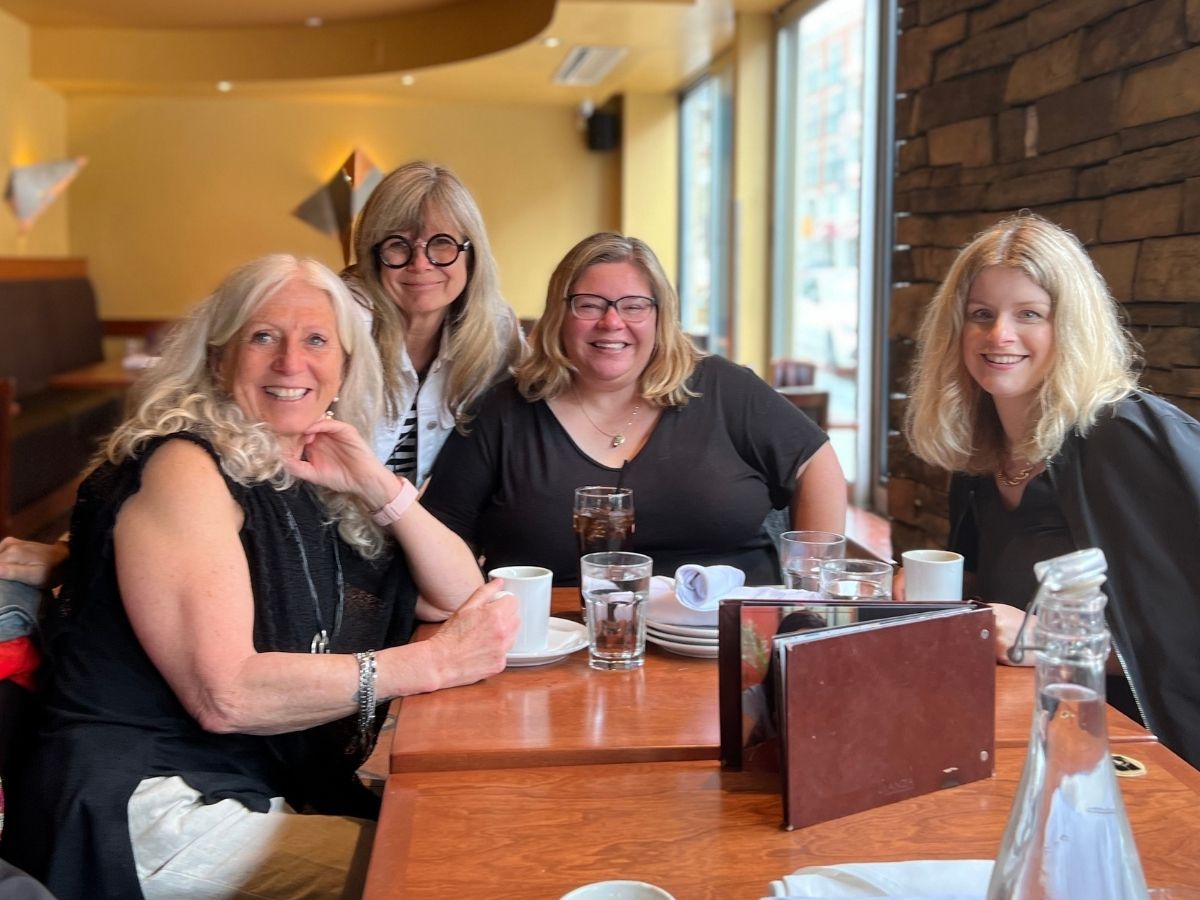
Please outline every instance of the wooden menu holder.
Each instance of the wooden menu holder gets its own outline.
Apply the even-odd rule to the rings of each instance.
[[[779,771],[784,827],[797,828],[992,775],[994,762],[995,704],[994,616],[988,607],[975,603],[814,602],[802,605],[735,599],[723,601],[719,612],[721,741],[723,765],[728,769]]]

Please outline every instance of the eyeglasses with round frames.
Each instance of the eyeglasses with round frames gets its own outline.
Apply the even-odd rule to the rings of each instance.
[[[461,252],[471,248],[471,243],[468,239],[460,243],[449,234],[438,233],[423,241],[411,241],[399,235],[394,235],[384,239],[373,248],[376,257],[382,265],[394,269],[403,268],[409,265],[417,248],[423,248],[427,259],[433,266],[444,267],[454,264]]]
[[[599,320],[605,316],[609,308],[614,308],[623,321],[634,324],[644,321],[657,306],[657,301],[653,298],[637,295],[628,295],[612,300],[599,295],[587,293],[570,294],[565,300],[570,304],[572,314],[577,318],[590,321]]]

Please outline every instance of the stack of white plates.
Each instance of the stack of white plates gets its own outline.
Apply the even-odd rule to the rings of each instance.
[[[647,619],[646,640],[664,648],[671,652],[686,656],[715,659],[718,655],[718,626],[676,625]]]

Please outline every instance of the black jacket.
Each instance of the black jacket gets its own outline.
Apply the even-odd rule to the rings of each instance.
[[[1168,747],[1200,769],[1200,423],[1161,398],[1137,392],[1110,407],[1085,437],[1073,433],[1046,468],[1075,548],[1100,547],[1107,557],[1107,618],[1117,652],[1146,726]],[[972,497],[981,476],[955,475],[950,492],[951,546],[971,559],[979,541]]]

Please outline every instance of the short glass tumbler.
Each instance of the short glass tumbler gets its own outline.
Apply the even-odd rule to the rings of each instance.
[[[799,589],[817,592],[821,591],[820,576],[820,563],[826,559],[839,559],[845,556],[846,538],[841,534],[818,531],[789,531],[782,534],[780,540],[780,557],[784,587],[791,589]]]
[[[854,559],[824,560],[820,568],[821,594],[827,598],[837,600],[890,600],[892,596],[893,566],[889,563],[874,560]]]
[[[653,564],[651,558],[643,554],[617,551],[586,554],[581,559],[581,587],[586,610],[589,644],[589,664],[592,668],[610,670],[635,669],[644,664],[646,610]]]

